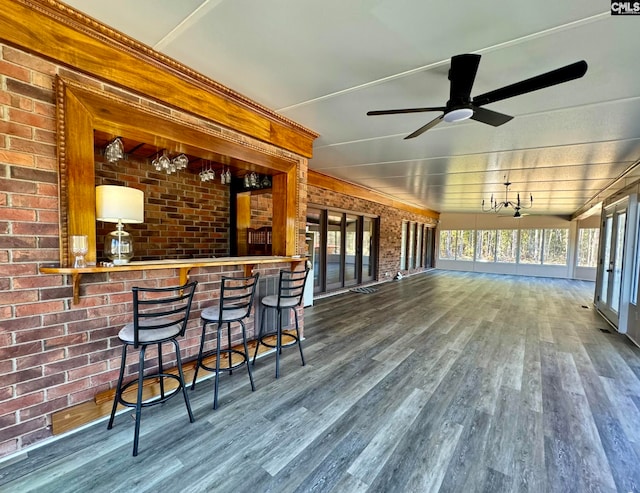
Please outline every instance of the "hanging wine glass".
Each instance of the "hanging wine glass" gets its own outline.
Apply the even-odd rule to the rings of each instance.
[[[203,166],[200,172],[200,178],[202,182],[206,182],[210,180],[209,179],[208,170]]]
[[[227,183],[226,180],[226,173],[224,169],[223,169],[220,174],[221,184],[224,185]]]
[[[119,136],[117,137],[107,145],[105,149],[105,157],[108,162],[112,163],[116,162],[124,157],[124,146],[122,141]]]
[[[186,168],[188,164],[188,159],[184,153],[182,153],[174,158],[172,162],[175,166],[176,170],[181,170]]]
[[[160,162],[159,161],[159,156],[157,153],[151,164],[153,165],[155,170],[157,171],[161,171],[162,170],[162,166]]]
[[[163,150],[161,156],[158,161],[159,161],[162,170],[168,170],[170,163],[170,161],[167,155],[167,151]]]
[[[225,173],[225,181],[227,185],[230,185],[231,183],[232,177],[229,169],[227,169]]]

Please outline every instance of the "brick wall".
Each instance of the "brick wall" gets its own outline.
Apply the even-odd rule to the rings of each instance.
[[[165,258],[203,258],[229,255],[229,187],[216,181],[202,183],[196,174],[183,170],[170,175],[156,172],[149,160],[144,161],[131,158],[112,164],[105,161],[100,153],[96,153],[96,185],[117,185],[133,187],[145,191],[144,224],[126,224],[125,229],[133,235],[135,260],[155,260]],[[101,253],[104,235],[115,229],[115,224],[97,221],[98,260],[106,260]]]
[[[429,225],[435,227],[435,222],[433,218],[405,211],[351,196],[313,186],[307,184],[307,203],[333,208],[375,215],[379,217],[379,226],[380,230],[379,241],[379,252],[377,278],[379,280],[391,279],[398,272],[409,273],[418,272],[425,269],[413,269],[409,271],[400,268],[400,259],[402,228],[402,221],[411,221]]]
[[[72,304],[71,280],[61,275],[40,275],[39,266],[59,261],[59,212],[54,85],[54,76],[58,74],[156,108],[157,104],[0,43],[0,274],[0,380],[0,456],[7,455],[51,436],[51,417],[53,413],[92,399],[95,394],[113,387],[119,366],[120,345],[116,336],[118,329],[131,319],[131,286],[162,286],[178,283],[178,272],[174,269],[82,275],[79,304]],[[149,171],[146,162],[128,162],[125,169],[114,169],[98,160],[96,167],[98,182],[146,186],[152,181],[157,191],[147,190],[145,225],[127,225],[137,238],[139,254],[144,257],[167,256],[167,250],[174,250],[177,256],[197,256],[224,255],[229,222],[223,218],[228,202],[228,190],[220,185],[202,187],[195,177],[180,174],[161,179]],[[430,223],[430,219],[336,193],[307,186],[307,160],[301,158],[298,170],[297,253],[304,253],[307,198],[312,203],[380,215],[381,238],[379,274],[398,271],[402,219]],[[200,282],[188,331],[181,345],[184,358],[196,355],[200,326],[199,313],[216,295],[221,268],[191,270],[191,278]],[[157,249],[159,238],[147,227],[152,224],[155,232],[165,224],[180,230]],[[272,264],[260,269],[261,275],[274,275],[280,267]],[[255,210],[267,207],[267,195],[257,195]],[[164,108],[168,112],[198,124],[197,118]],[[114,227],[97,222],[99,236]],[[209,235],[206,244],[197,242],[199,233]],[[269,148],[268,144],[252,141],[253,148]],[[215,208],[208,214],[202,214],[206,204]],[[199,200],[190,200],[192,192]]]
[[[82,276],[79,304],[72,304],[71,280],[63,275],[39,275],[40,265],[57,263],[59,259],[59,212],[54,83],[56,73],[158,109],[157,104],[8,46],[0,45],[0,291],[0,457],[20,450],[51,436],[51,417],[53,413],[92,399],[95,394],[113,387],[119,367],[120,344],[117,339],[117,330],[131,319],[131,287],[175,285],[179,279],[177,269],[90,274]],[[167,250],[174,250],[176,255],[195,256],[225,255],[229,221],[223,217],[228,206],[228,190],[219,185],[203,187],[194,177],[183,174],[161,179],[148,171],[145,162],[128,162],[123,170],[97,163],[98,182],[158,187],[157,191],[147,190],[145,224],[126,226],[137,236],[139,253],[144,257],[167,256]],[[190,324],[181,346],[184,358],[196,355],[200,330],[199,314],[216,296],[221,268],[191,269],[191,278],[199,281]],[[298,211],[298,244],[304,245],[305,200]],[[165,227],[179,230],[163,244],[149,228],[151,224],[155,231]],[[301,158],[299,170],[299,193],[306,192],[306,160]],[[268,265],[259,270],[263,276],[276,274],[281,265]],[[197,118],[164,108],[168,112],[198,124]],[[114,226],[98,223],[100,237]],[[243,136],[255,148],[273,148]],[[198,235],[206,235],[206,240],[198,243]],[[241,275],[242,271],[232,271],[230,275]],[[210,206],[214,208],[203,214],[203,209]],[[135,354],[129,365],[135,366]]]
[[[267,192],[268,193],[262,193],[251,195],[251,227],[256,229],[262,227],[271,227],[272,225],[273,207],[272,194]]]

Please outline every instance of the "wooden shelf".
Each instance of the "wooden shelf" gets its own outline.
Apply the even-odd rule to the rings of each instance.
[[[110,272],[135,271],[166,269],[179,269],[180,285],[188,283],[190,270],[195,267],[228,266],[243,265],[245,275],[249,277],[256,265],[276,263],[290,263],[293,271],[302,262],[307,261],[306,257],[296,256],[245,256],[243,257],[227,257],[200,259],[174,259],[147,261],[135,261],[121,266],[93,266],[82,268],[43,266],[39,269],[41,274],[71,275],[73,284],[73,303],[77,304],[79,300],[79,287],[82,274],[86,274]]]

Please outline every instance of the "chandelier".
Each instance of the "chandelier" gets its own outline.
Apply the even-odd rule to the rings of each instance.
[[[505,207],[512,207],[514,210],[513,218],[520,218],[521,216],[520,210],[531,208],[533,204],[533,198],[530,193],[530,202],[526,205],[521,202],[519,193],[518,192],[516,201],[512,201],[508,199],[508,194],[511,183],[507,180],[505,175],[505,180],[504,184],[505,188],[505,194],[504,201],[499,201],[495,199],[493,193],[491,196],[489,207],[485,209],[485,200],[482,201],[482,212],[492,212],[497,213]]]

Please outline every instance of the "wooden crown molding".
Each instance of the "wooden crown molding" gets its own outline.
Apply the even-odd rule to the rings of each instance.
[[[328,176],[312,170],[308,170],[308,185],[313,186],[370,201],[405,211],[429,217],[438,220],[440,215],[439,213],[430,209],[425,209],[403,202],[399,201],[377,191]]]
[[[318,134],[284,117],[252,100],[133,39],[107,26],[56,0],[0,0],[0,38],[8,43],[133,92],[225,126],[308,158],[312,156],[312,144]]]

